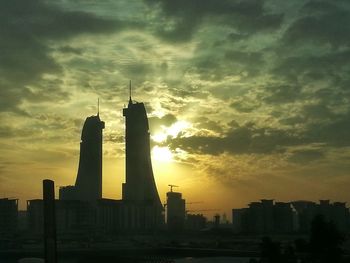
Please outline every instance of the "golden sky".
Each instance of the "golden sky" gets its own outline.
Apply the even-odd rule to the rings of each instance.
[[[121,198],[121,185],[124,180],[124,120],[121,112],[128,99],[128,79],[133,81],[133,99],[145,103],[149,118],[152,143],[153,166],[158,189],[163,202],[169,184],[175,184],[188,202],[202,202],[188,206],[188,210],[214,209],[203,213],[210,216],[215,212],[230,214],[230,209],[246,206],[249,202],[264,198],[269,198],[282,201],[330,199],[334,201],[350,201],[349,187],[350,183],[350,1],[312,0],[281,1],[277,0],[200,0],[125,0],[121,1],[103,0],[13,0],[0,2],[0,194],[4,197],[19,197],[21,210],[25,208],[25,199],[41,198],[41,180],[48,178],[55,180],[56,186],[74,184],[78,165],[80,134],[85,117],[97,114],[97,98],[100,98],[100,117],[107,124],[104,131],[103,194],[106,198]]]

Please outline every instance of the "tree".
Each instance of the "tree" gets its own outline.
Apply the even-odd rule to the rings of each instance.
[[[314,258],[318,259],[322,262],[327,263],[331,262],[334,263],[340,262],[341,258],[342,252],[341,246],[345,240],[343,235],[339,231],[334,223],[329,221],[326,221],[323,215],[318,215],[313,219],[311,227],[310,244],[310,249],[312,254]]]

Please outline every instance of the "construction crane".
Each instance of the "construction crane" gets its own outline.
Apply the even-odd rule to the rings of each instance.
[[[196,204],[203,203],[203,201],[199,201],[195,202],[188,202],[184,203],[187,205],[188,204]]]
[[[173,187],[178,187],[179,187],[179,186],[171,184],[167,185],[170,186],[170,192],[173,192],[173,189],[172,191]]]
[[[185,203],[186,205],[189,204],[193,204],[204,203],[201,201],[197,202],[193,202]],[[163,204],[164,210],[167,206],[167,203],[165,203]]]
[[[202,209],[198,210],[186,210],[186,213],[191,212],[200,212],[215,211],[220,211],[220,209]]]

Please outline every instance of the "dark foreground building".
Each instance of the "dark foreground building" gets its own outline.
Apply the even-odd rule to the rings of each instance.
[[[0,237],[4,237],[11,236],[15,234],[17,230],[18,216],[18,199],[15,199],[4,198],[0,199]]]
[[[140,215],[141,207],[131,204],[127,204],[121,200],[105,199],[99,199],[94,201],[72,200],[55,200],[56,215],[57,233],[59,238],[71,238],[75,236],[95,236],[108,235],[122,233],[136,233],[142,230],[140,223]],[[43,232],[43,200],[39,199],[27,200],[27,222],[28,230],[31,235],[41,236]]]
[[[128,107],[123,109],[123,116],[125,117],[125,121],[126,165],[126,180],[122,187],[122,199],[127,203],[131,203],[143,207],[141,214],[141,225],[143,225],[145,229],[161,227],[164,223],[163,207],[160,200],[153,173],[150,150],[150,139],[149,126],[145,107],[143,103],[133,102],[130,95]]]

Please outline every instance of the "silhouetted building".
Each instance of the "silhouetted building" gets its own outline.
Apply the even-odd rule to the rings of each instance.
[[[292,202],[296,209],[298,213],[299,227],[299,232],[305,233],[309,232],[311,228],[311,224],[314,217],[318,215],[322,215],[327,221],[332,221],[337,227],[340,231],[345,232],[349,231],[350,223],[350,217],[349,210],[346,206],[346,203],[342,202],[338,202],[330,203],[330,200],[320,200],[319,204],[312,202],[304,201],[300,201]]]
[[[254,202],[250,203],[248,208],[238,209],[232,209],[232,220],[233,228],[235,232],[242,232],[254,234],[291,233],[295,230],[295,214],[292,207],[289,203],[276,202],[275,204],[273,200],[266,200],[264,199],[259,202]]]
[[[126,180],[122,188],[122,197],[123,201],[136,203],[144,207],[141,217],[141,224],[146,229],[158,227],[164,224],[163,206],[162,205],[157,190],[152,167],[150,151],[150,137],[148,121],[146,111],[143,103],[133,102],[130,97],[128,107],[123,109],[123,115],[125,119],[126,167]]]
[[[103,121],[100,121],[99,114],[96,116],[92,116],[87,118],[84,124],[82,132],[80,147],[80,155],[78,172],[75,185],[77,196],[79,200],[94,200],[102,198],[102,130],[104,129],[105,125]]]
[[[244,232],[246,232],[248,228],[247,223],[248,219],[247,218],[247,212],[248,208],[241,208],[239,209],[232,209],[232,223],[233,231],[237,233]]]
[[[232,216],[233,228],[235,232],[240,232],[256,234],[286,234],[295,232],[304,233],[309,233],[311,228],[311,224],[314,218],[318,215],[322,215],[327,221],[331,221],[343,232],[349,231],[350,218],[349,211],[345,203],[337,202],[331,204],[329,200],[320,200],[319,204],[308,201],[295,201],[286,203],[282,202],[277,202],[274,204],[272,200],[261,200],[261,202],[254,202],[250,203],[248,208],[238,209],[232,209]]]
[[[350,217],[349,210],[346,206],[346,203],[344,202],[335,202],[333,203],[331,221],[333,221],[341,232],[346,232],[350,230]]]
[[[214,217],[214,228],[219,228],[220,226],[220,215],[219,214],[215,214]]]
[[[77,200],[78,198],[76,191],[76,190],[75,186],[71,185],[67,186],[61,186],[59,189],[59,199],[62,200]]]
[[[204,214],[187,214],[186,217],[186,223],[185,223],[187,231],[188,230],[201,230],[206,228],[207,224],[207,219],[202,215]]]
[[[264,199],[259,202],[253,202],[249,204],[249,208],[240,212],[244,211],[244,215],[240,215],[240,220],[242,221],[241,226],[241,231],[251,233],[263,234],[267,234],[273,232],[274,227],[274,223],[273,216],[274,216],[273,209],[273,200],[268,200]],[[233,222],[233,225],[237,226],[237,223]]]
[[[88,117],[84,124],[81,137],[79,167],[75,185],[60,187],[59,198],[62,202],[57,203],[58,232],[76,225],[76,229],[95,229],[99,228],[120,231],[142,231],[159,227],[164,225],[163,208],[159,198],[153,174],[150,153],[150,136],[146,111],[143,103],[133,103],[130,97],[129,106],[123,110],[123,114],[126,118],[126,181],[123,185],[122,200],[102,199],[102,131],[104,127],[104,122],[100,120],[99,115]],[[40,215],[32,215],[36,209],[37,203],[33,200],[28,203],[31,212],[28,222],[40,220]],[[83,219],[86,217],[94,217],[94,220]],[[84,202],[72,202],[75,201],[88,201],[89,205]],[[65,226],[60,226],[61,222]]]
[[[167,193],[167,226],[170,231],[179,231],[184,229],[185,223],[185,213],[186,215],[185,206],[185,199],[182,199],[182,194],[178,192],[173,192],[171,191]]]
[[[44,225],[43,212],[43,200],[41,199],[34,199],[32,200],[27,200],[27,225],[29,232],[35,235],[37,235],[42,236],[44,228],[43,223]],[[57,210],[57,205],[56,208]]]
[[[307,233],[310,231],[311,227],[311,223],[314,217],[316,216],[317,212],[317,204],[313,202],[309,201],[303,201],[295,201],[291,202],[296,211],[297,215],[297,222],[298,224],[297,231],[301,233]]]
[[[4,237],[5,236],[10,236],[16,233],[17,229],[18,219],[18,199],[15,199],[3,198],[1,199],[0,200],[0,236]]]
[[[144,206],[134,203],[127,203],[122,200],[104,199],[100,199],[93,201],[71,200],[55,200],[57,232],[58,237],[66,237],[80,235],[108,235],[120,233],[135,233],[145,230],[142,224],[142,213],[144,210]],[[27,223],[29,232],[33,235],[41,236],[43,232],[43,199],[27,200]]]
[[[27,228],[27,211],[25,210],[19,210],[18,213],[18,230],[21,231],[25,231]]]
[[[102,131],[106,124],[100,120],[99,114],[86,118],[82,131],[80,147],[80,155],[78,171],[75,186],[60,187],[59,198],[63,200],[96,200],[102,198]]]
[[[264,232],[264,225],[263,208],[262,204],[259,202],[253,202],[249,204],[249,208],[247,210],[246,220],[247,220],[246,224],[244,224],[246,228],[244,232],[253,233],[258,233],[260,234]]]
[[[273,232],[281,234],[286,234],[294,232],[297,230],[297,215],[295,210],[291,203],[280,202],[276,202],[273,208]]]

